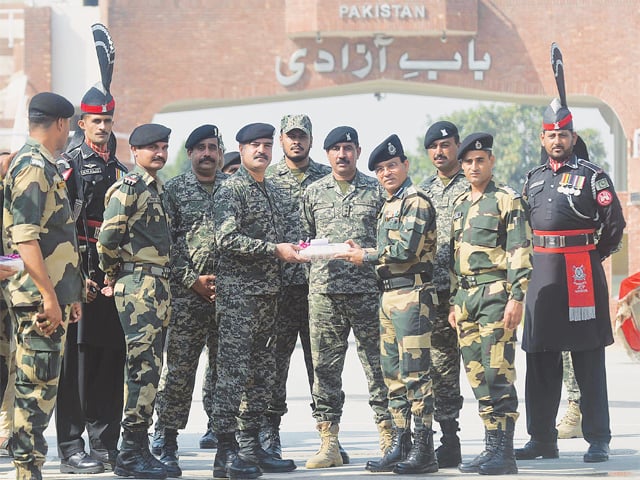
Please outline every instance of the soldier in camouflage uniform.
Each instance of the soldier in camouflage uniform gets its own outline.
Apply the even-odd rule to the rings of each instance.
[[[431,337],[431,376],[433,383],[434,411],[434,419],[439,422],[442,430],[441,444],[436,450],[439,468],[456,467],[461,461],[460,441],[457,433],[459,429],[458,419],[463,403],[463,398],[460,393],[460,353],[456,331],[448,323],[450,287],[449,273],[451,220],[455,198],[469,187],[457,157],[459,142],[459,135],[457,127],[449,121],[439,121],[430,126],[425,134],[424,145],[427,152],[437,170],[435,174],[425,180],[420,186],[427,194],[436,210],[438,245],[434,266],[433,284],[437,290],[439,303],[436,309]]]
[[[309,336],[308,287],[308,269],[306,265],[296,264],[284,264],[282,298],[279,304],[277,340],[276,345],[276,366],[275,383],[272,393],[272,399],[268,409],[266,426],[261,430],[264,449],[271,453],[280,455],[281,451],[279,432],[281,417],[287,412],[286,397],[286,385],[291,355],[294,351],[298,335],[302,345],[310,389],[313,383],[313,369]],[[313,142],[311,121],[307,115],[285,115],[281,120],[280,142],[284,153],[283,161],[268,168],[267,175],[278,190],[281,198],[279,207],[285,222],[285,240],[295,244],[303,239],[300,224],[300,208],[302,195],[309,185],[331,172],[331,167],[319,164],[310,159],[309,154]]]
[[[170,318],[169,255],[171,240],[168,220],[163,203],[163,185],[156,175],[166,162],[170,129],[158,124],[146,124],[138,127],[131,133],[129,141],[136,164],[135,169],[113,185],[106,193],[104,220],[97,243],[101,269],[105,272],[107,285],[104,292],[113,294],[125,337],[127,352],[125,370],[125,400],[121,449],[116,461],[115,474],[122,476],[139,476],[145,478],[167,478],[166,467],[149,452],[147,431],[152,422],[152,417],[162,361],[162,328],[167,326]]]
[[[156,405],[157,415],[156,432],[161,431],[164,438],[160,459],[165,465],[169,476],[179,476],[181,472],[178,462],[177,449],[177,431],[186,427],[200,354],[206,344],[211,373],[215,378],[218,335],[215,314],[215,270],[216,258],[212,239],[214,235],[213,221],[214,195],[227,175],[217,171],[219,131],[215,125],[202,125],[191,132],[184,145],[191,163],[191,170],[175,177],[167,182],[165,188],[165,205],[171,221],[172,248],[171,253],[171,269],[172,315],[166,338],[166,362],[163,367]]]
[[[494,137],[485,133],[474,133],[465,138],[459,150],[458,157],[472,188],[455,199],[452,229],[452,270],[450,310],[449,320],[452,326],[456,326],[467,376],[479,405],[479,413],[485,428],[485,450],[470,462],[461,464],[459,468],[461,472],[477,472],[488,475],[517,473],[513,444],[514,427],[518,416],[518,402],[515,387],[515,358],[516,328],[523,316],[523,302],[531,272],[531,230],[528,223],[528,211],[522,197],[509,187],[498,183],[491,177],[495,159],[491,152]]]
[[[581,393],[575,375],[570,351],[562,351],[563,375],[563,382],[567,392],[567,396],[568,404],[564,416],[556,427],[559,439],[576,438],[582,438],[583,434],[581,425],[582,419],[580,408]]]
[[[15,356],[16,344],[13,332],[12,314],[7,301],[8,293],[3,287],[0,296],[0,396],[1,400],[0,409],[0,457],[11,455],[11,438],[13,431],[13,407],[15,395],[15,377],[16,371]],[[2,151],[0,155],[0,205],[4,204],[3,181],[13,157],[9,151]],[[18,272],[14,269],[0,264],[0,280],[4,280]],[[2,230],[2,218],[0,214],[0,233]]]
[[[306,468],[323,468],[343,465],[338,445],[338,432],[344,401],[341,378],[346,354],[348,336],[352,328],[356,341],[357,351],[367,379],[370,405],[374,411],[374,418],[380,432],[381,450],[385,451],[391,445],[391,419],[388,409],[387,391],[380,365],[380,335],[378,317],[379,293],[373,265],[359,267],[337,260],[314,262],[311,267],[309,282],[309,303],[310,331],[314,370],[313,398],[314,404],[314,416],[321,439],[321,448],[306,463]],[[305,238],[326,238],[335,243],[351,239],[364,248],[376,246],[376,219],[384,201],[383,192],[376,180],[359,172],[356,167],[360,151],[357,132],[352,127],[342,126],[334,129],[327,135],[323,145],[332,168],[332,173],[311,185],[303,196],[302,230]]]
[[[3,219],[3,247],[5,253],[20,254],[26,269],[10,279],[7,288],[15,316],[17,337],[13,452],[17,479],[39,479],[47,451],[47,445],[43,433],[47,426],[55,403],[65,339],[67,322],[79,320],[83,286],[75,227],[64,181],[57,168],[54,156],[60,153],[66,142],[69,130],[69,119],[74,113],[73,106],[65,98],[45,91],[33,97],[29,106],[29,139],[13,159],[5,179]]]
[[[297,253],[300,247],[284,242],[284,225],[279,208],[281,201],[270,179],[265,178],[265,171],[271,161],[274,127],[263,122],[244,126],[236,135],[242,160],[242,167],[220,187],[215,197],[214,219],[215,239],[220,256],[220,260],[216,282],[217,314],[219,329],[219,342],[217,362],[218,373],[213,406],[213,424],[219,442],[214,464],[214,477],[255,478],[263,472],[285,472],[294,470],[296,466],[292,460],[279,459],[262,449],[259,439],[259,430],[270,400],[275,370],[275,359],[274,355],[277,311],[282,276],[281,261],[301,262],[306,260]],[[239,452],[235,443],[234,433],[238,429]]]
[[[352,247],[347,253],[335,255],[357,265],[370,264],[376,265],[376,272],[382,286],[379,317],[381,334],[380,348],[382,372],[389,391],[389,408],[393,422],[393,439],[391,447],[380,460],[367,462],[366,469],[375,472],[390,471],[401,474],[437,472],[438,467],[433,446],[433,433],[431,429],[433,410],[432,385],[430,374],[431,357],[430,352],[432,323],[437,303],[436,290],[431,284],[436,245],[436,214],[424,192],[414,186],[408,176],[409,164],[398,136],[394,134],[383,141],[371,154],[368,165],[386,191],[387,196],[383,209],[378,217],[377,248],[363,249],[350,240]],[[411,416],[416,424],[413,446],[411,440]]]

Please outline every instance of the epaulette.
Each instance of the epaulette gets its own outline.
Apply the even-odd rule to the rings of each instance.
[[[123,182],[126,185],[132,186],[136,185],[141,178],[142,177],[138,174],[134,172],[130,173],[129,173],[124,177]]]
[[[519,193],[514,189],[510,186],[505,184],[503,184],[499,186],[500,189],[508,193],[515,199],[521,198],[521,194]]]
[[[45,165],[38,148],[38,146],[34,145],[31,148],[30,165],[41,168],[44,168]]]
[[[470,191],[470,189],[467,189],[457,195],[454,199],[452,204],[456,204],[462,197],[467,195]]]
[[[603,172],[603,169],[599,166],[587,160],[578,158],[577,161],[578,165],[583,166],[587,168],[597,174]]]

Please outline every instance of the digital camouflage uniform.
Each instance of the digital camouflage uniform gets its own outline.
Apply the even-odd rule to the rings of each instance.
[[[274,340],[278,298],[281,285],[281,265],[275,256],[276,244],[283,242],[283,222],[278,210],[279,200],[270,179],[258,184],[242,165],[239,170],[221,186],[215,196],[214,222],[216,246],[219,250],[220,260],[216,285],[217,318],[219,327],[219,341],[217,361],[218,374],[213,405],[213,424],[216,434],[232,432],[236,430],[258,430],[271,398],[275,368],[274,352],[275,344]]]
[[[450,288],[449,268],[450,262],[450,242],[451,222],[454,200],[470,186],[461,169],[446,184],[437,173],[425,180],[420,186],[430,199],[436,211],[437,249],[434,263],[433,284],[437,291],[439,302],[434,316],[431,337],[431,376],[433,383],[434,419],[439,422],[457,419],[463,404],[463,398],[460,393],[460,351],[456,332],[448,323]]]
[[[379,293],[373,265],[360,267],[341,260],[330,260],[311,263],[309,283],[309,304],[310,332],[314,369],[313,399],[315,406],[313,416],[319,422],[340,423],[345,396],[342,387],[342,376],[350,329],[354,333],[358,355],[367,379],[369,394],[369,403],[373,410],[376,424],[390,420],[386,388],[380,365],[380,334],[378,317]],[[376,179],[367,176],[358,171],[344,195],[333,175],[328,175],[311,185],[303,196],[302,228],[305,238],[326,238],[334,244],[351,239],[364,248],[376,246],[376,219],[383,202],[383,192]]]
[[[567,398],[569,401],[579,403],[581,395],[575,376],[570,352],[566,351],[562,352],[563,370],[563,382],[567,391]]]
[[[304,264],[285,263],[282,267],[283,273],[283,283],[282,298],[279,304],[276,347],[276,373],[272,400],[267,414],[281,417],[287,412],[286,397],[286,385],[291,355],[294,351],[298,335],[300,336],[309,383],[311,389],[313,382],[313,368],[309,335],[308,284],[308,265]],[[293,172],[284,161],[269,167],[266,174],[273,182],[278,191],[281,201],[279,205],[285,224],[285,241],[296,244],[301,240],[305,240],[301,231],[300,218],[302,195],[309,185],[331,172],[331,167],[319,164],[310,159],[308,167],[305,171]]]
[[[171,311],[168,275],[169,271],[169,254],[171,242],[169,223],[162,200],[163,190],[162,182],[154,178],[141,167],[137,166],[134,170],[115,183],[106,194],[104,220],[98,239],[98,251],[101,269],[111,278],[117,278],[114,288],[114,296],[125,338],[127,350],[125,370],[125,398],[123,428],[131,432],[146,432],[151,423],[162,361],[162,328],[168,325]]]
[[[433,411],[432,382],[430,375],[432,326],[437,304],[437,293],[431,283],[436,247],[436,224],[434,208],[424,193],[413,185],[408,177],[397,192],[387,198],[378,219],[377,238],[377,251],[366,255],[366,263],[375,263],[378,277],[383,283],[379,314],[381,339],[380,344],[382,373],[389,392],[389,409],[395,426],[402,429],[410,428],[412,414],[417,428],[424,427],[431,428]],[[384,281],[405,280],[410,284],[397,287]]]
[[[531,272],[531,230],[528,223],[528,212],[521,196],[508,186],[501,185],[491,179],[481,197],[475,201],[471,201],[471,189],[456,198],[452,222],[452,242],[453,264],[451,286],[451,304],[454,305],[461,352],[469,382],[479,403],[479,413],[487,430],[512,431],[518,416],[518,402],[514,384],[516,375],[514,362],[515,356],[516,330],[505,330],[503,319],[505,307],[509,300],[523,301]]]
[[[62,312],[63,323],[50,337],[43,336],[35,322],[35,316],[42,304],[42,296],[25,270],[9,278],[7,284],[9,299],[14,308],[17,337],[13,452],[19,479],[31,466],[41,467],[45,460],[47,445],[43,433],[47,426],[55,403],[67,325],[71,304],[82,300],[83,280],[79,267],[80,259],[73,220],[65,183],[58,171],[53,156],[31,137],[12,161],[5,180],[3,219],[3,245],[5,254],[18,253],[16,243],[38,240],[46,269],[54,287]]]
[[[215,385],[218,332],[215,316],[215,304],[207,302],[191,289],[199,275],[216,274],[216,257],[213,239],[214,235],[213,217],[215,193],[228,175],[217,171],[214,183],[204,186],[191,170],[169,180],[165,186],[165,202],[167,214],[171,220],[172,247],[171,252],[171,272],[172,314],[166,337],[166,362],[163,367],[156,405],[158,416],[156,431],[166,428],[177,430],[185,428],[188,419],[198,362],[204,346],[207,346],[209,365],[213,378],[210,383]],[[205,404],[205,410],[210,417],[210,412]]]

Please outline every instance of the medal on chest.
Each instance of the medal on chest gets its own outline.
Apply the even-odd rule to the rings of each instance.
[[[563,173],[558,185],[557,191],[564,194],[569,195],[579,196],[583,187],[585,183],[586,178],[584,176],[569,174],[571,173]]]

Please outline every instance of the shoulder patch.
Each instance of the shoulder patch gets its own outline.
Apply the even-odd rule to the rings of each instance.
[[[44,162],[42,159],[35,157],[31,157],[30,164],[30,165],[41,168],[44,168]]]
[[[127,185],[134,186],[141,178],[138,174],[134,173],[129,173],[124,177],[123,182],[123,183]]]
[[[601,178],[595,182],[595,187],[597,191],[603,190],[609,188],[610,186],[609,182],[607,178]]]

